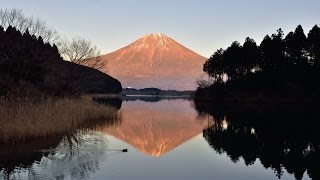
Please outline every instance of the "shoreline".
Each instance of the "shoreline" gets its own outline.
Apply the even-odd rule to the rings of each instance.
[[[288,98],[270,97],[266,97],[260,98],[262,97],[256,98],[253,97],[249,98],[235,98],[225,97],[221,99],[214,98],[208,97],[210,98],[194,97],[194,101],[196,101],[200,103],[211,103],[230,104],[312,104],[316,102],[311,98]]]

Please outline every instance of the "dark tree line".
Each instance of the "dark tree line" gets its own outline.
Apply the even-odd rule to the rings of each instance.
[[[94,44],[90,41],[84,38],[80,37],[75,37],[70,41],[66,38],[61,38],[57,31],[48,26],[47,22],[38,17],[30,16],[26,16],[21,9],[0,9],[0,24],[5,30],[9,27],[14,27],[15,29],[23,34],[25,33],[29,34],[35,38],[41,38],[45,43],[56,44],[58,48],[60,55],[66,60],[93,68],[100,69],[104,68],[106,64],[100,57],[100,52]]]
[[[70,62],[64,61],[60,55],[57,46],[48,42],[44,42],[41,36],[38,37],[30,34],[28,30],[22,33],[10,25],[6,30],[0,26],[0,97],[19,96],[73,96],[82,93],[91,93],[102,92],[106,93],[111,92],[118,92],[122,90],[120,82],[105,74],[97,70]]]
[[[203,69],[207,74],[215,79],[215,83],[222,83],[225,75],[229,81],[236,80],[257,73],[280,73],[284,74],[297,73],[310,70],[318,72],[320,71],[320,28],[316,25],[311,29],[307,36],[305,34],[301,24],[295,30],[284,37],[284,32],[280,29],[274,34],[270,36],[266,35],[260,45],[259,47],[254,40],[250,38],[246,39],[243,45],[236,41],[231,44],[231,46],[226,49],[218,49],[206,62]]]
[[[24,33],[28,30],[29,33],[37,37],[41,36],[45,43],[49,42],[49,43],[53,44],[57,42],[59,39],[59,35],[57,31],[48,26],[46,22],[38,17],[34,17],[32,16],[28,17],[24,15],[23,11],[20,9],[1,9],[0,7],[0,26],[2,26],[6,30],[9,26],[14,27],[19,31],[23,33]]]
[[[30,34],[28,30],[27,30],[22,34],[14,28],[10,26],[5,30],[0,26],[0,94],[4,95],[10,91],[20,91],[24,89],[17,88],[19,83],[30,82],[35,85],[43,82],[49,67],[47,65],[49,60],[50,61],[62,60],[58,51],[57,47],[48,43],[44,43],[41,36],[37,38],[36,36]],[[13,92],[18,93],[20,92]]]

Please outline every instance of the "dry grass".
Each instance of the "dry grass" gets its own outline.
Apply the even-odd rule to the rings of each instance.
[[[93,102],[90,98],[82,98],[80,99],[59,99],[51,100],[53,99],[39,101],[23,100],[14,100],[8,101],[0,99],[0,141],[5,143],[21,141],[34,138],[53,136],[68,133],[88,125],[92,122],[102,121],[114,121],[118,119],[119,115],[117,110],[113,108]]]

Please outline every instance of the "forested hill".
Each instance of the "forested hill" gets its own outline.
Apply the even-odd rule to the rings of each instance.
[[[280,101],[285,102],[312,101],[320,99],[320,29],[316,24],[306,36],[303,29],[300,25],[294,31],[289,33],[285,36],[281,28],[274,34],[270,36],[266,35],[259,47],[254,40],[250,38],[246,39],[243,45],[236,41],[231,44],[227,49],[218,49],[206,62],[203,69],[211,78],[211,82],[202,82],[202,86],[199,87],[196,96],[201,99],[210,99],[226,101],[251,101],[255,102],[259,101],[270,102]]]
[[[121,83],[117,80],[95,69],[83,66],[63,60],[60,55],[56,46],[48,43],[44,43],[42,38],[31,35],[28,31],[22,34],[21,32],[10,26],[6,30],[0,26],[0,96],[71,96],[86,93],[118,93],[122,90]]]

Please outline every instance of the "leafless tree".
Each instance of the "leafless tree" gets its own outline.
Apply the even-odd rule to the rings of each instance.
[[[100,53],[96,46],[93,45],[92,42],[81,37],[75,37],[70,41],[66,39],[62,40],[58,43],[58,46],[60,53],[64,59],[69,60],[72,62],[86,66],[97,69],[99,70],[105,66],[105,62],[103,61],[102,60]]]
[[[23,33],[27,31],[28,30],[30,34],[35,36],[37,37],[41,36],[44,42],[47,42],[51,44],[54,44],[59,38],[57,31],[49,27],[45,21],[37,17],[29,16],[31,17],[26,17],[20,9],[0,9],[0,26],[1,26],[5,29],[10,26],[14,27],[18,30]]]
[[[198,86],[198,87],[202,88],[206,88],[209,87],[213,84],[214,84],[215,81],[214,78],[210,77],[206,75],[203,75],[199,77],[196,82]]]

